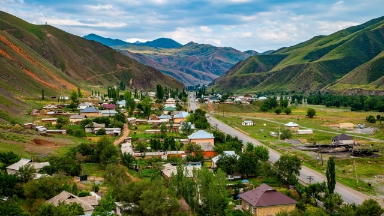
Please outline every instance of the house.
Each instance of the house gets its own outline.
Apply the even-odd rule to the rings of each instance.
[[[80,115],[86,115],[88,117],[96,117],[100,116],[100,114],[99,110],[93,107],[86,107],[85,109],[81,110],[80,111]]]
[[[313,130],[311,129],[307,129],[303,130],[304,129],[300,130],[297,130],[297,134],[313,134]]]
[[[108,110],[114,110],[116,107],[116,105],[114,104],[102,104],[101,106]]]
[[[166,100],[166,104],[175,104],[176,103],[175,99],[171,98],[169,98]]]
[[[189,115],[189,113],[184,111],[182,111],[177,114],[173,116],[173,119],[174,123],[178,123],[186,121],[186,119]]]
[[[19,171],[19,168],[27,164],[32,161],[29,159],[21,158],[19,161],[7,167],[6,168],[8,175],[14,174]]]
[[[284,211],[288,212],[294,210],[298,202],[295,200],[277,191],[273,188],[266,184],[262,184],[262,185],[252,190],[243,193],[239,195],[242,203],[242,210],[250,212],[254,216],[266,216],[275,215],[280,212]]]
[[[354,139],[351,137],[345,134],[341,134],[333,138],[332,139],[332,144],[354,144]]]
[[[132,144],[129,142],[125,143],[124,142],[121,146],[121,151],[123,155],[124,153],[134,155],[134,150],[133,152]]]
[[[290,122],[284,125],[286,130],[287,129],[288,129],[292,131],[296,131],[299,130],[299,125],[293,122]]]
[[[354,124],[352,123],[339,123],[338,129],[339,128],[340,129],[353,130],[354,128]]]
[[[128,117],[127,120],[129,124],[135,124],[136,122],[136,118],[134,117]]]
[[[82,120],[86,119],[86,116],[84,115],[71,115],[69,119],[70,123],[72,123],[79,124]]]
[[[201,146],[203,151],[213,151],[214,143],[214,136],[211,134],[203,130],[200,130],[188,136],[189,142],[191,143],[195,143]]]
[[[6,168],[7,172],[9,175],[14,174],[16,174],[19,170],[22,167],[28,164],[32,166],[35,170],[36,173],[38,173],[43,167],[48,166],[51,164],[48,162],[40,162],[42,163],[35,162],[31,162],[31,160],[29,159],[22,158],[17,162],[7,167]]]
[[[120,216],[124,214],[124,215],[128,214],[132,212],[133,208],[138,207],[136,204],[132,203],[128,203],[123,201],[124,202],[114,202],[114,203],[116,207],[116,215]]]
[[[152,114],[149,118],[149,120],[159,120],[159,117],[154,114]]]
[[[57,118],[43,118],[42,117],[41,122],[45,124],[49,124],[56,125],[57,121]]]
[[[172,175],[177,175],[177,166],[173,165],[169,163],[167,163],[163,165],[163,169],[161,171],[162,174],[168,181]],[[193,170],[201,169],[201,163],[199,162],[194,162],[196,163],[191,162],[184,165],[184,170],[186,177],[190,178],[193,177]]]
[[[103,123],[100,124],[93,122],[85,126],[85,132],[90,133],[92,133],[96,131],[97,130],[102,129],[100,128],[105,128],[105,124]]]
[[[118,115],[118,112],[114,110],[100,110],[100,115],[104,117],[111,117],[116,115],[117,113]]]
[[[156,92],[147,92],[147,95],[152,99],[154,99],[156,96]]]
[[[121,134],[121,128],[104,128],[106,133],[106,135],[110,135],[117,136]],[[94,128],[94,132],[95,134],[102,128]]]
[[[84,103],[80,103],[78,106],[78,109],[81,110],[85,109],[86,108],[91,106],[92,108],[94,105],[94,104],[90,102],[82,102]]]
[[[242,126],[253,126],[254,124],[255,123],[251,120],[245,120],[242,122]]]
[[[163,114],[169,114],[171,112],[176,111],[176,108],[174,107],[165,107],[163,110]]]
[[[67,204],[76,203],[80,205],[83,209],[85,215],[91,215],[94,210],[95,206],[99,205],[98,204],[98,200],[96,196],[93,196],[79,197],[66,191],[62,191],[61,193],[45,202],[50,203],[58,207],[59,203],[63,203]]]
[[[171,118],[171,116],[170,115],[162,114],[162,115],[158,117],[158,119],[163,121],[164,122],[169,122]]]
[[[122,101],[117,102],[117,105],[122,108],[123,107],[127,106],[126,105],[126,101],[124,100],[120,100]]]
[[[212,163],[211,167],[214,168],[216,167],[216,164],[220,157],[224,155],[231,156],[235,156],[238,160],[239,158],[239,156],[233,151],[223,151],[223,153],[212,158]]]

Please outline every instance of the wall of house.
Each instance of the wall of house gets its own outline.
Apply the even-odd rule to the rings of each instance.
[[[174,118],[174,123],[186,122],[185,121],[187,120],[184,118]]]
[[[198,144],[199,143],[205,143],[210,142],[214,147],[214,138],[209,138],[211,139],[191,139],[190,142],[192,143],[193,142]]]
[[[299,130],[299,126],[293,127],[289,127],[285,126],[285,129],[288,129],[292,131],[296,131]]]
[[[88,117],[96,117],[101,116],[99,112],[95,113],[81,113],[82,115],[86,115]]]
[[[270,216],[275,215],[280,212],[283,211],[289,212],[290,211],[294,210],[296,206],[295,204],[290,204],[288,205],[271,206],[265,207],[256,207],[254,215],[257,216]]]
[[[12,175],[16,174],[17,171],[13,169],[6,169],[8,174],[8,175]]]

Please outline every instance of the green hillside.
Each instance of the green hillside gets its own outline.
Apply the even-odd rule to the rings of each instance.
[[[348,28],[337,32],[328,36],[317,36],[307,41],[294,46],[278,50],[269,55],[254,56],[243,61],[233,67],[223,76],[214,81],[214,86],[216,89],[236,91],[291,90],[310,91],[330,88],[334,89],[356,88],[371,89],[381,89],[380,83],[384,74],[383,64],[384,38],[384,16],[370,21],[361,25]],[[239,84],[244,83],[254,83],[255,85],[246,87]],[[262,76],[254,75],[261,72],[266,73]],[[256,78],[257,81],[248,81]]]
[[[143,65],[135,60],[131,59],[112,49],[97,42],[84,39],[48,25],[33,25],[4,12],[0,12],[0,30],[9,34],[23,42],[65,74],[81,83],[84,87],[89,85],[100,86],[114,85],[122,80],[129,89],[155,89],[156,84],[161,84],[173,88],[182,88],[182,83],[170,77],[165,75],[153,68]]]

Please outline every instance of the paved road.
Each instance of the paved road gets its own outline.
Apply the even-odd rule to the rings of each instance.
[[[212,126],[232,136],[236,136],[243,141],[243,143],[251,142],[255,145],[264,145],[258,141],[259,140],[254,139],[231,127],[211,116],[209,116],[208,120],[211,125]],[[366,199],[370,198],[369,196],[338,183],[337,182],[335,191],[340,194],[346,203],[353,203],[360,204]],[[300,174],[300,179],[306,180],[308,176],[313,176],[312,183],[326,181],[326,177],[316,171],[304,166],[303,165]],[[270,155],[270,161],[274,163],[278,160],[281,154],[276,151],[265,146],[269,149]],[[193,93],[190,98],[190,109],[193,110],[198,107],[194,98]]]

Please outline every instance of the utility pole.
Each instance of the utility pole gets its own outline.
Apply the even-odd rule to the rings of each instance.
[[[280,143],[280,123],[278,123],[278,130],[279,128],[278,133],[278,137]]]
[[[355,158],[354,160],[354,167],[356,179],[356,186],[358,189],[358,178],[356,168]]]
[[[307,179],[309,180],[309,184],[311,184],[311,181],[315,179],[314,178],[313,176],[308,176]]]

